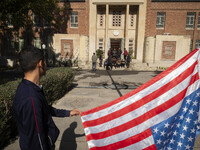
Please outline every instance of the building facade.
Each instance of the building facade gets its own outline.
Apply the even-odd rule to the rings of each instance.
[[[19,34],[18,37],[14,36],[7,41],[7,47],[4,46],[2,54],[10,54],[14,48],[14,44],[18,41],[20,50],[24,44],[31,40],[33,45],[41,49],[41,44],[45,44],[49,52],[49,58],[51,59],[55,58],[59,60],[65,59],[69,59],[73,62],[77,62],[77,65],[82,68],[91,68],[91,58],[93,53],[98,49],[103,50],[105,60],[108,56],[108,52],[110,48],[119,48],[123,51],[126,47],[127,51],[132,51],[132,58],[133,67],[139,68],[148,67],[156,68],[159,67],[168,67],[170,66],[194,49],[200,46],[200,0],[72,0],[65,1],[60,0],[59,7],[63,7],[67,3],[69,8],[59,16],[63,21],[63,25],[59,30],[52,28],[50,24],[44,20],[41,28],[41,19],[35,14],[31,12],[34,27],[33,28],[33,39],[29,38],[28,34]]]
[[[93,52],[94,52],[98,49],[102,49],[104,52],[104,57],[107,58],[108,50],[111,48],[121,48],[123,52],[124,48],[128,50],[133,50],[133,57],[137,59],[137,61],[142,62],[143,58],[144,41],[146,8],[146,0],[94,0],[90,0],[90,9],[89,32],[89,48],[90,52],[89,54],[89,58],[91,57]]]
[[[194,49],[200,47],[200,1],[198,0],[147,0],[146,28],[145,33],[144,62],[149,64],[151,66],[163,66],[168,67]]]

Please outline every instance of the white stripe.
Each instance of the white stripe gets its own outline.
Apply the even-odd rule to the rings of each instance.
[[[99,147],[109,145],[126,139],[140,133],[157,124],[169,118],[177,113],[182,105],[182,99],[181,101],[172,107],[165,111],[142,123],[137,126],[134,127],[125,131],[108,137],[103,139],[96,140],[92,140],[88,141],[88,145],[90,149],[91,148],[95,146]],[[194,90],[193,92],[198,89],[191,88],[189,88],[193,86],[197,87],[199,84],[199,80],[193,84],[193,85],[188,88],[189,91]],[[186,96],[188,96],[187,94]]]
[[[121,150],[137,150],[144,149],[154,144],[155,144],[154,141],[153,136],[149,136],[149,137],[137,143],[131,145],[127,147],[120,149]]]
[[[176,69],[169,74],[164,77],[150,86],[143,90],[128,98],[127,99],[120,102],[109,107],[94,113],[86,115],[81,117],[83,122],[100,118],[101,117],[105,116],[109,114],[119,110],[137,101],[153,92],[177,77],[178,76],[197,61],[197,56],[199,51],[198,51],[184,63]]]
[[[188,77],[176,86],[159,97],[146,104],[141,107],[122,116],[105,123],[92,127],[85,128],[85,134],[87,135],[93,133],[97,133],[105,131],[120,125],[130,121],[142,115],[148,111],[149,111],[155,108],[164,103],[175,96],[187,87],[191,79],[192,74],[191,76]],[[101,119],[100,117],[99,119]]]

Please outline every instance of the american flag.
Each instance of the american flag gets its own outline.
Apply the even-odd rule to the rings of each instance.
[[[81,117],[88,144],[90,150],[113,150],[117,149],[134,150],[152,150],[156,149],[161,150],[192,150],[194,145],[196,130],[199,123],[198,116],[199,111],[200,89],[200,78],[199,74],[200,66],[200,50],[196,49],[187,55],[163,72],[138,88],[123,96],[113,101],[93,109],[81,113]]]

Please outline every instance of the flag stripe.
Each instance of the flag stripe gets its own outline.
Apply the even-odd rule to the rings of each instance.
[[[103,139],[95,140],[88,141],[88,145],[90,148],[94,146],[94,145],[99,146],[103,146],[111,144],[117,142],[121,140],[123,140],[123,138],[128,138],[130,136],[130,132],[132,137],[134,134],[142,132],[152,126],[161,122],[167,118],[165,117],[170,117],[177,113],[177,112],[180,108],[182,104],[182,101],[175,105],[164,112],[157,115],[143,123],[137,126],[120,133],[116,135],[113,135],[109,137]],[[195,82],[196,83],[192,85],[193,87],[189,87],[190,88],[193,90],[196,88],[194,88],[195,86],[199,86],[199,80]]]
[[[167,91],[168,91],[173,88],[176,84],[178,84],[183,80],[189,76],[193,72],[195,65],[196,67],[197,62],[196,62],[181,74],[170,82],[165,85],[159,89],[155,90],[155,91],[139,100],[134,103],[130,104],[127,106],[121,109],[100,118],[84,122],[83,123],[84,128],[94,126],[105,123],[106,122],[110,121],[114,119],[122,116],[130,112],[130,108],[132,110],[134,110],[149,102],[163,94]]]
[[[103,150],[108,149],[106,150],[120,149],[126,147],[131,145],[129,144],[133,144],[137,143],[142,140],[152,135],[151,130],[150,128],[148,129],[143,132],[133,136],[127,139],[123,140],[119,142],[114,143],[106,146],[98,147],[94,147],[90,149],[92,150]]]
[[[94,113],[109,107],[115,104],[119,103],[119,102],[124,100],[148,87],[161,79],[167,75],[171,73],[176,69],[181,66],[184,68],[189,68],[186,66],[185,67],[183,63],[184,61],[186,65],[192,64],[194,63],[194,59],[196,62],[196,59],[194,58],[196,58],[198,53],[197,52],[198,49],[197,49],[195,50],[194,50],[190,53],[177,62],[171,67],[169,68],[165,71],[160,74],[155,78],[154,78],[145,84],[144,84],[138,88],[127,94],[113,101],[98,107],[81,113],[82,118],[84,118],[85,115],[90,115],[88,114]],[[178,73],[180,72],[178,71],[177,71]],[[83,120],[84,122],[84,119]]]
[[[100,139],[108,137],[114,134],[117,134],[140,124],[155,116],[160,113],[165,111],[166,110],[170,108],[174,105],[181,101],[184,98],[187,88],[180,93],[178,94],[170,100],[155,108],[145,113],[137,118],[134,119],[128,122],[116,127],[110,129],[100,133],[94,134],[90,134],[86,135],[88,141],[94,139]]]
[[[114,119],[109,122],[98,125],[93,127],[85,128],[85,131],[86,135],[90,133],[96,133],[108,130],[108,129],[118,126],[131,120],[143,114],[144,113],[144,109],[141,107],[137,109],[134,110],[134,106],[133,108],[129,109],[129,113],[121,117]],[[147,104],[145,108],[148,110],[150,110],[158,106],[168,100],[174,97],[177,94],[171,93],[174,91],[180,92],[186,88],[189,81],[191,77],[190,76],[181,83],[156,99]],[[198,79],[198,75],[196,75],[197,77]],[[132,116],[131,118],[129,117]]]

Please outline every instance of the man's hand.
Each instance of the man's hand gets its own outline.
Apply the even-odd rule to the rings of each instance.
[[[74,109],[70,111],[70,117],[80,115],[81,112],[77,109]]]

